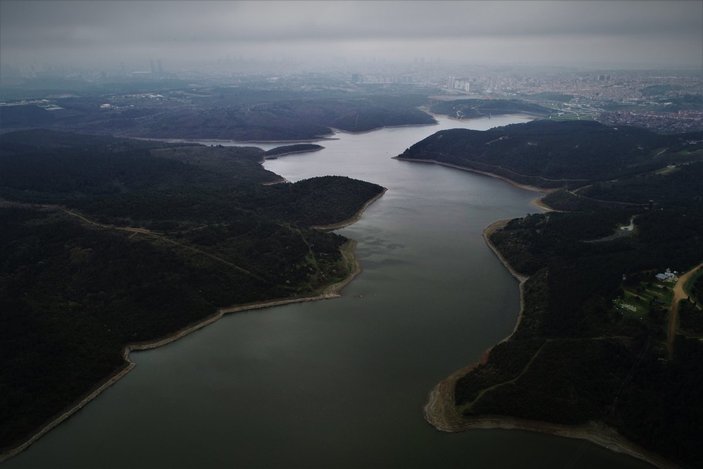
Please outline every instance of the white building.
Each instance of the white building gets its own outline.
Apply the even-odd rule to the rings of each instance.
[[[664,273],[657,273],[655,276],[656,279],[663,282],[670,282],[672,283],[677,281],[678,279],[678,275],[677,277],[676,272],[672,272],[668,267]]]

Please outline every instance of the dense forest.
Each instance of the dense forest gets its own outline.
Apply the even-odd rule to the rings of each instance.
[[[672,312],[671,285],[655,281],[655,274],[669,269],[683,273],[703,262],[703,165],[700,150],[689,151],[697,145],[673,135],[665,145],[656,135],[625,129],[625,139],[602,144],[574,139],[576,145],[604,151],[602,158],[580,155],[584,159],[569,176],[616,178],[550,193],[544,201],[563,212],[536,214],[510,221],[489,239],[516,272],[529,277],[523,286],[524,310],[518,327],[510,339],[493,348],[485,362],[458,380],[454,391],[457,410],[466,418],[495,415],[566,424],[583,424],[594,420],[615,428],[626,438],[683,466],[701,467],[703,456],[699,439],[703,408],[703,309],[700,299],[703,286],[700,275],[688,286],[691,298],[680,303],[679,323],[674,335],[667,334]],[[627,152],[627,143],[642,145],[651,138],[648,157],[636,147]],[[533,130],[512,131],[508,128],[496,132],[511,137]],[[623,149],[621,159],[606,150],[611,146]],[[533,166],[536,175],[554,165]],[[612,137],[618,134],[598,126],[593,128]],[[622,308],[625,298],[641,306]],[[591,140],[595,134],[587,130],[580,137]],[[526,168],[529,163],[516,162],[514,167]],[[629,231],[622,228],[631,222],[635,228]],[[588,168],[587,161],[594,161],[595,169]],[[550,130],[551,122],[541,127]],[[650,152],[658,148],[655,158]]]
[[[221,307],[273,299],[286,299],[314,295],[348,276],[353,268],[348,257],[348,240],[335,234],[309,228],[351,218],[366,202],[384,191],[380,186],[343,177],[321,177],[295,183],[265,184],[282,180],[260,166],[265,153],[258,148],[188,146],[40,130],[13,132],[0,136],[0,328],[0,449],[15,447],[125,365],[122,354],[125,344],[157,340],[213,315]]]
[[[207,147],[199,145],[181,145],[98,136],[85,136],[53,131],[37,130],[11,133],[0,136],[0,197],[10,200],[38,204],[61,204],[110,223],[137,224],[144,227],[165,226],[190,226],[197,223],[225,222],[238,216],[243,211],[282,221],[310,226],[330,224],[349,218],[368,200],[379,194],[382,188],[373,184],[336,176],[319,177],[293,184],[268,184],[281,181],[281,177],[264,169],[260,164],[266,153],[255,147]]]
[[[433,117],[416,108],[425,101],[425,96],[403,93],[384,95],[375,95],[363,90],[342,93],[261,89],[242,87],[218,87],[201,90],[177,89],[138,94],[93,96],[75,96],[54,99],[57,109],[47,110],[35,103],[0,107],[0,119],[5,129],[47,128],[93,134],[105,134],[135,137],[196,139],[222,139],[244,141],[288,140],[309,140],[331,135],[335,129],[353,132],[367,131],[387,126],[436,123]]]
[[[692,153],[698,152],[697,159],[703,158],[699,151],[703,146],[703,133],[671,135],[661,135],[635,127],[610,127],[591,121],[562,121],[538,120],[524,124],[515,124],[483,131],[460,129],[440,131],[407,149],[399,158],[409,160],[430,160],[493,173],[521,183],[536,185],[542,187],[579,187],[590,181],[605,181],[650,171],[692,160]]]

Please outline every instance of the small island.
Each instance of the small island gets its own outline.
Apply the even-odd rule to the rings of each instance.
[[[485,132],[454,130],[439,132],[408,149],[399,159],[435,163],[498,176],[514,183],[536,185],[549,193],[541,202],[553,211],[495,223],[484,231],[486,242],[520,283],[522,306],[514,333],[485,353],[479,362],[458,371],[434,387],[424,412],[427,420],[441,431],[460,431],[476,428],[525,429],[584,439],[645,460],[660,467],[686,466],[701,467],[703,456],[699,439],[703,410],[703,190],[703,134],[658,135],[641,129],[608,127],[592,122],[540,122],[496,128]],[[624,226],[629,227],[628,236],[612,236]]]
[[[320,145],[316,144],[304,144],[300,144],[286,145],[274,148],[265,152],[264,157],[267,159],[274,159],[283,156],[302,153],[308,153],[318,151],[323,149],[324,147]]]

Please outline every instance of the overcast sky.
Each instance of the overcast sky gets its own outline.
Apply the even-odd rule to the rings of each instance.
[[[141,63],[151,58],[183,63],[189,60],[214,60],[224,57],[297,58],[311,60],[321,57],[412,59],[416,57],[484,63],[500,63],[634,66],[703,67],[703,0],[683,1],[517,1],[387,2],[375,1],[353,2],[265,2],[109,1],[58,1],[0,0],[0,64],[64,64],[102,67],[112,63]]]

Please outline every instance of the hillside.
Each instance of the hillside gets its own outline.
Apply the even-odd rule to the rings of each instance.
[[[367,131],[387,126],[436,123],[430,115],[416,108],[425,100],[415,95],[383,96],[370,96],[362,92],[348,93],[325,93],[264,90],[245,88],[214,88],[197,94],[184,90],[165,90],[150,93],[59,98],[54,100],[59,109],[49,111],[34,104],[0,106],[0,119],[3,131],[33,128],[44,128],[93,134],[106,134],[130,137],[196,139],[218,139],[244,141],[310,140],[319,139],[332,134],[334,129],[355,132]]]
[[[539,120],[528,123],[511,125],[483,131],[455,129],[438,132],[407,149],[399,158],[406,160],[428,160],[496,174],[520,183],[546,187],[577,187],[589,181],[608,180],[662,168],[682,161],[680,154],[681,150],[692,151],[702,148],[703,133],[671,135],[661,135],[642,129],[631,127],[610,127],[591,121],[562,121]]]
[[[649,461],[667,461],[698,468],[703,462],[698,436],[703,414],[702,317],[695,281],[689,288],[692,299],[678,304],[672,295],[673,285],[654,277],[668,268],[680,274],[696,268],[703,260],[703,196],[701,150],[681,136],[662,137],[629,129],[620,142],[615,131],[588,123],[579,140],[570,140],[577,145],[604,149],[604,156],[581,154],[596,161],[593,172],[584,161],[569,175],[612,178],[550,193],[543,201],[562,212],[536,214],[498,224],[485,233],[490,244],[516,273],[526,278],[522,286],[523,307],[518,326],[509,339],[495,346],[476,367],[447,379],[435,389],[444,391],[426,407],[428,420],[441,428],[468,429],[488,420],[513,425],[518,418],[519,427],[547,431],[555,425],[566,425],[563,434],[580,434],[628,448],[637,445],[632,454],[646,454]],[[642,142],[651,141],[650,149],[663,148],[652,157],[636,147],[628,151],[627,142]],[[554,145],[550,131],[543,139],[531,126],[526,131],[535,142]],[[587,141],[600,131],[616,140],[602,145]],[[552,165],[534,166],[537,175],[550,172]],[[497,131],[511,139],[520,133],[507,128]],[[621,149],[621,158],[607,150],[609,144]],[[537,161],[548,162],[545,155],[527,154]],[[505,163],[522,164],[516,159],[506,158]],[[660,159],[679,162],[665,165]],[[551,124],[538,126],[549,130]]]
[[[526,101],[509,99],[461,99],[450,101],[440,101],[431,105],[430,109],[431,113],[446,115],[457,118],[472,118],[485,117],[493,115],[516,114],[525,114],[540,117],[547,117],[554,111],[548,108],[532,103]]]
[[[0,446],[5,451],[16,446],[119,371],[129,369],[122,350],[129,344],[154,342],[215,316],[219,308],[271,300],[287,300],[318,295],[354,273],[353,245],[341,236],[308,228],[347,220],[384,189],[380,186],[343,177],[323,177],[287,184],[263,185],[282,178],[260,167],[265,152],[257,148],[185,146],[47,131],[23,131],[0,136],[0,320],[0,343],[4,344],[0,367]]]

